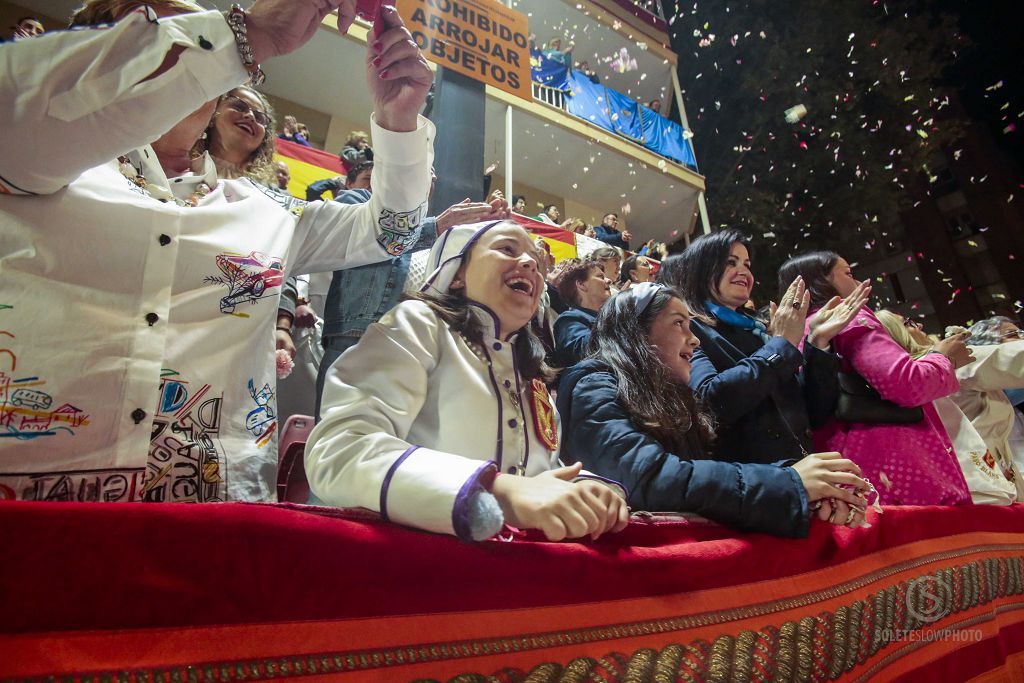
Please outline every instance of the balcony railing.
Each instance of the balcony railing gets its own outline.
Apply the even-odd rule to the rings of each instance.
[[[667,32],[668,28],[667,19],[664,12],[663,3],[659,0],[607,0],[617,5],[639,19],[651,25],[660,30]]]
[[[533,99],[563,111],[567,111],[565,95],[564,91],[543,85],[536,82],[532,82]]]
[[[663,10],[660,0],[626,0],[631,4],[643,10],[652,15],[656,16],[664,21],[666,19]]]

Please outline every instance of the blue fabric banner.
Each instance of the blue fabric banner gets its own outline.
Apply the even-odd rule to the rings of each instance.
[[[667,119],[622,93],[592,82],[581,72],[569,69],[563,65],[543,57],[538,51],[532,51],[531,58],[533,81],[566,91],[565,101],[568,112],[606,130],[613,132],[641,145],[660,155],[697,170],[697,166],[691,145],[684,135],[684,127]]]
[[[582,72],[572,70],[569,74],[570,89],[566,94],[566,104],[569,112],[606,130],[613,131],[612,122],[607,108],[606,93],[607,89],[602,85],[592,83]]]
[[[605,88],[609,113],[613,131],[635,142],[643,144],[644,136],[643,124],[641,120],[639,103],[632,98],[609,88]]]
[[[567,91],[570,87],[569,78],[569,68],[566,64],[546,57],[538,50],[530,50],[531,78],[533,82],[563,91]]]
[[[665,118],[647,107],[642,107],[644,145],[656,153],[674,160],[696,170],[696,162],[690,142],[684,136],[684,130],[682,126]]]

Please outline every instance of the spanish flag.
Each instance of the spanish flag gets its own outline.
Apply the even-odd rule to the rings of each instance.
[[[541,237],[549,244],[555,262],[577,257],[576,235],[566,230],[517,214],[513,214],[513,220],[526,229],[530,233]]]
[[[278,138],[275,159],[283,161],[289,166],[291,177],[288,188],[290,194],[301,199],[306,199],[306,189],[308,185],[318,180],[347,175],[347,169],[338,156],[333,154]]]

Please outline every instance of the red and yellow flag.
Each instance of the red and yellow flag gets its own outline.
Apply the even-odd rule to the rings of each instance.
[[[289,166],[291,177],[288,188],[290,194],[298,198],[305,199],[307,186],[315,181],[340,176],[346,175],[347,169],[338,156],[333,154],[278,138],[275,159],[283,161]]]

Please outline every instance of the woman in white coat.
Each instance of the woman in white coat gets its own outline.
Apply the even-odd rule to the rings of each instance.
[[[954,447],[974,503],[1004,505],[1014,503],[1019,497],[1016,469],[1006,441],[1014,422],[1014,411],[1001,389],[1012,386],[1024,386],[1021,375],[1024,364],[1024,342],[1015,342],[1021,346],[1013,348],[1008,344],[1001,354],[998,346],[970,346],[974,359],[956,370],[960,388],[956,393],[933,402]],[[875,314],[896,342],[916,358],[932,352],[937,341],[928,336],[917,322],[883,310]]]
[[[432,125],[417,115],[433,78],[429,68],[393,8],[378,16],[365,66],[367,86],[375,106],[371,122],[378,153],[374,197],[365,205],[296,201],[244,179],[223,180],[208,154],[191,155],[221,95],[262,74],[257,63],[297,49],[317,32],[328,14],[337,9],[339,30],[345,33],[355,17],[356,0],[257,0],[249,10],[205,11],[190,0],[88,0],[74,20],[91,25],[79,30],[53,32],[0,49],[0,266],[0,498],[77,501],[174,501],[273,500],[277,466],[274,334],[280,288],[286,275],[333,270],[386,260],[416,243],[430,185]]]
[[[1019,500],[1024,500],[1024,483],[1020,471],[1024,464],[1024,421],[1006,392],[1024,389],[1024,342],[1021,331],[1007,318],[999,316],[975,324],[970,330],[972,336],[968,342],[976,358],[975,362],[956,371],[962,390],[952,397],[984,438],[994,456],[1007,468],[1012,467]]]
[[[498,222],[454,227],[437,240],[428,259],[429,276],[416,299],[404,301],[370,327],[358,343],[339,358],[329,372],[324,389],[320,423],[308,438],[305,463],[311,490],[319,500],[335,506],[369,508],[386,519],[471,540],[494,537],[506,522],[513,527],[541,529],[550,540],[598,535],[623,528],[628,520],[628,508],[617,484],[581,475],[579,465],[559,468],[557,419],[545,386],[544,350],[530,329],[544,286],[535,245],[527,232],[512,222]]]

